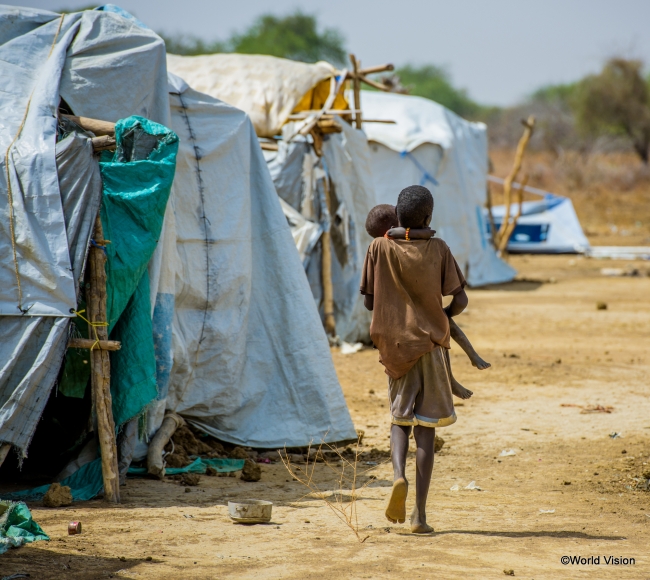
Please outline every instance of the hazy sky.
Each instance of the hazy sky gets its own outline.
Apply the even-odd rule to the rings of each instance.
[[[512,104],[541,85],[571,81],[596,70],[607,56],[616,54],[644,59],[650,65],[650,0],[330,0],[323,2],[282,0],[112,0],[159,32],[191,34],[208,40],[226,38],[232,31],[243,29],[262,13],[284,14],[296,8],[317,14],[322,25],[337,28],[344,33],[348,46],[366,66],[387,62],[443,65],[449,70],[455,84],[468,90],[471,97],[482,103],[502,105]],[[51,9],[74,8],[93,4],[92,0],[18,0],[17,5]]]

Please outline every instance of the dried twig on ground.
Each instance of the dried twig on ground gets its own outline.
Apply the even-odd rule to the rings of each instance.
[[[357,500],[360,492],[373,481],[374,477],[368,479],[359,487],[360,479],[378,466],[374,465],[363,471],[359,470],[359,452],[360,438],[356,444],[354,450],[347,448],[343,450],[336,446],[321,442],[316,449],[310,444],[306,457],[306,463],[302,465],[292,464],[290,456],[285,447],[284,452],[280,454],[283,464],[291,476],[310,490],[309,497],[324,500],[326,504],[343,523],[352,530],[359,542],[363,543],[369,536],[362,536],[359,532],[359,526],[357,510]],[[322,489],[322,485],[315,481],[314,474],[317,461],[321,462],[335,473],[337,477],[337,486],[335,490]]]

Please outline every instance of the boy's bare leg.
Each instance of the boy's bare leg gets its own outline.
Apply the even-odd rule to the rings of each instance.
[[[435,429],[430,427],[416,426],[414,429],[414,437],[417,445],[416,458],[416,499],[415,506],[411,515],[411,531],[414,533],[429,533],[435,530],[426,523],[426,504],[434,463],[434,451]]]
[[[408,489],[408,483],[405,476],[405,470],[411,427],[391,424],[391,457],[394,470],[394,481],[390,499],[385,514],[388,520],[395,523],[404,523],[406,516],[406,500]]]
[[[473,366],[480,370],[484,370],[491,367],[491,364],[483,360],[474,349],[467,337],[451,317],[449,319],[451,338],[462,348],[469,358]]]

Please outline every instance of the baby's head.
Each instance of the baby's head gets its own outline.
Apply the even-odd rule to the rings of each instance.
[[[374,238],[383,237],[389,229],[397,225],[396,207],[389,204],[381,204],[372,208],[368,214],[365,226],[369,235]]]
[[[399,195],[397,204],[396,211],[400,226],[407,228],[419,228],[428,227],[431,220],[434,204],[433,198],[431,193],[427,188],[417,185],[412,185],[402,190]]]

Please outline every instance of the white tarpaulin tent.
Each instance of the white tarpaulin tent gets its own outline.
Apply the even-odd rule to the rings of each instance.
[[[508,251],[512,253],[585,253],[590,251],[590,244],[583,231],[571,200],[568,198],[526,186],[526,191],[540,195],[543,199],[532,201],[527,201],[522,203],[521,213],[507,247]],[[493,206],[492,213],[496,229],[500,227],[505,214],[505,206]],[[516,214],[518,210],[517,204],[512,204],[510,215]],[[490,176],[490,181],[502,183],[501,179]],[[490,226],[488,220],[488,232]]]
[[[370,119],[393,120],[396,124],[364,123],[364,129],[370,143],[372,174],[378,203],[396,204],[398,194],[406,185],[419,184],[428,187],[432,192],[435,203],[432,225],[439,237],[446,241],[467,278],[470,285],[477,286],[508,281],[514,278],[515,271],[497,256],[488,238],[484,210],[486,196],[488,159],[486,128],[484,124],[467,122],[442,106],[425,98],[397,94],[363,91],[361,100],[364,116]]]
[[[169,71],[181,77],[196,90],[214,97],[245,111],[253,122],[258,137],[272,137],[280,132],[288,117],[294,110],[306,93],[323,81],[334,76],[336,72],[332,66],[325,62],[310,64],[264,55],[228,54],[216,54],[193,56],[183,56],[168,54],[167,59]]]
[[[323,143],[323,156],[319,159],[305,140],[281,141],[277,154],[269,151],[265,154],[278,196],[295,212],[299,212],[312,227],[330,228],[332,251],[332,281],[337,335],[346,342],[369,341],[370,312],[364,308],[362,297],[359,291],[362,266],[366,250],[372,240],[365,230],[365,222],[368,212],[376,204],[370,168],[370,157],[367,140],[363,132],[355,129],[341,119],[342,133],[327,135]],[[303,262],[315,301],[322,308],[323,293],[321,272],[322,264],[321,242],[312,245]],[[328,178],[333,207],[331,212],[325,211],[325,206],[322,177]],[[293,128],[286,124],[284,134],[293,134]],[[291,212],[285,211],[287,218],[291,223]],[[294,225],[294,237],[298,233]]]
[[[321,158],[317,157],[307,139],[297,134],[297,123],[287,123],[290,114],[298,110],[307,110],[325,101],[331,90],[331,107],[337,109],[348,106],[335,80],[339,73],[328,63],[305,64],[268,56],[216,54],[193,57],[168,55],[169,70],[203,92],[241,108],[252,117],[258,137],[271,137],[283,133],[278,152],[265,152],[278,195],[284,200],[285,215],[291,225],[315,300],[323,314],[323,300],[320,235],[323,230],[332,227],[332,276],[336,333],[345,341],[369,340],[370,313],[364,309],[359,289],[362,265],[366,249],[371,241],[364,228],[367,212],[376,204],[367,139],[364,134],[339,119],[343,132],[324,136]],[[329,181],[333,206],[330,213],[324,201],[323,179],[326,175]]]
[[[181,141],[173,193],[176,239],[174,258],[166,262],[176,267],[172,373],[166,406],[212,434],[227,441],[261,447],[300,446],[325,437],[329,442],[357,438],[331,360],[328,342],[287,223],[250,120],[244,112],[190,88],[170,74],[172,126]]]
[[[251,123],[244,113],[192,90],[176,78],[169,95],[164,43],[156,34],[119,9],[108,6],[102,10],[62,15],[45,11],[0,6],[0,74],[5,82],[0,98],[3,115],[0,138],[3,154],[12,143],[9,167],[0,170],[0,314],[0,444],[9,443],[24,457],[60,369],[67,342],[71,308],[77,308],[77,288],[98,199],[97,162],[88,154],[89,138],[70,146],[56,141],[58,109],[61,97],[75,114],[112,122],[136,114],[175,129],[181,138],[176,177],[158,245],[149,267],[158,403],[152,407],[150,427],[154,428],[166,406],[227,441],[265,447],[305,445],[326,435],[329,441],[356,438],[308,284]],[[13,245],[6,169],[13,185],[13,215],[17,222]],[[85,155],[84,173],[67,157],[77,149]],[[70,212],[66,205],[73,196],[76,201]],[[22,298],[17,289],[17,277],[22,281]]]

